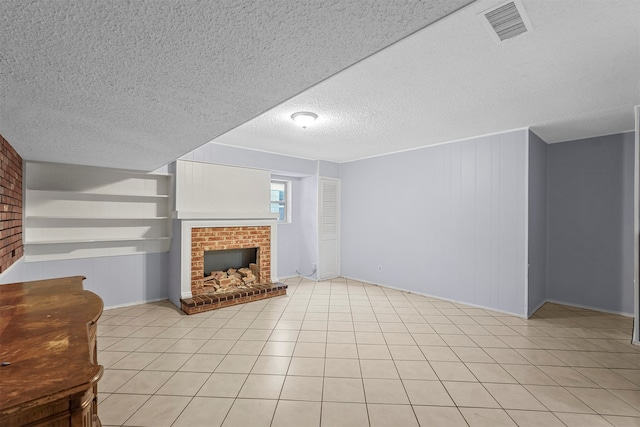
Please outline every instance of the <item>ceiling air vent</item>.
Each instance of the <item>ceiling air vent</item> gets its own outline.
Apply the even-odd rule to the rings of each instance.
[[[518,0],[504,3],[487,11],[483,12],[479,15],[495,41],[499,43],[503,41],[511,39],[519,35],[532,30],[531,24],[525,12],[524,8]]]

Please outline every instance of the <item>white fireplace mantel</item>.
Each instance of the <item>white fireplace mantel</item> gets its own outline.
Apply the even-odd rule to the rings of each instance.
[[[187,212],[182,211],[178,212],[173,212],[173,219],[190,220],[236,220],[234,219],[243,220],[277,220],[279,213],[269,213],[257,214],[254,212],[228,212],[230,213],[222,212]]]
[[[204,215],[201,213],[185,214],[185,216],[176,216],[177,219],[181,219],[181,258],[180,267],[181,299],[192,298],[191,285],[191,237],[193,228],[216,227],[238,227],[261,226],[269,226],[271,232],[270,236],[271,256],[271,282],[278,282],[277,269],[277,220],[274,218],[255,218],[255,213],[253,214],[254,218],[248,218],[244,219],[236,217],[232,218],[195,218],[185,219],[192,215]]]

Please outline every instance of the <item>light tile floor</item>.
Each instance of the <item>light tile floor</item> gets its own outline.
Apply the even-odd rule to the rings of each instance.
[[[640,347],[629,344],[633,319],[548,303],[530,320],[344,279],[318,283],[297,278],[287,280],[289,295],[186,317],[168,301],[107,310],[99,321],[98,360],[106,369],[99,386],[99,415],[104,426],[240,426],[244,427],[367,426],[640,426]]]

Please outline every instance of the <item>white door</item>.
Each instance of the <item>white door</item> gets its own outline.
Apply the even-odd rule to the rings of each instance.
[[[319,240],[318,263],[318,281],[340,276],[339,253],[339,243],[340,181],[337,179],[325,178],[320,178],[319,183]]]

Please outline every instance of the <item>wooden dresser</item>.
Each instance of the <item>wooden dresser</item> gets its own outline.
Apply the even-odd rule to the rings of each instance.
[[[98,365],[96,343],[97,321],[102,313],[103,303],[97,295],[82,288],[84,277],[76,276],[55,279],[0,285],[0,361],[4,364],[0,368],[0,426],[101,426],[97,414],[97,383],[103,372],[103,367]]]

